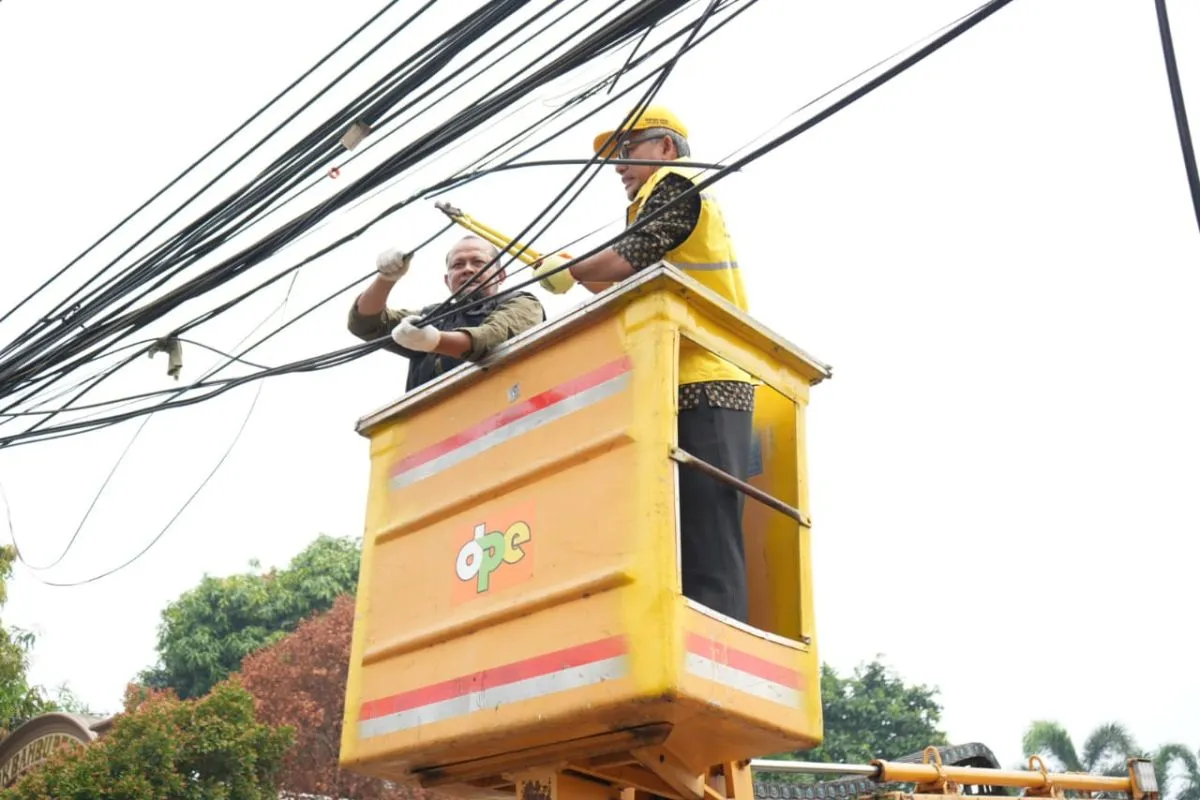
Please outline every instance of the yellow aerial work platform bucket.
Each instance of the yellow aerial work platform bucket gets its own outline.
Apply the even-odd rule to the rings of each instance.
[[[358,423],[371,442],[371,481],[340,758],[347,769],[392,780],[510,791],[512,772],[544,764],[568,764],[579,773],[653,791],[675,783],[667,772],[694,774],[747,758],[819,745],[822,726],[810,574],[804,422],[809,387],[830,375],[826,368],[680,272],[665,266],[648,270],[593,298],[583,308],[515,339],[480,365],[462,366]],[[681,596],[675,470],[701,468],[675,448],[678,352],[681,338],[714,352],[756,376],[755,456],[744,518],[752,627],[716,614]]]

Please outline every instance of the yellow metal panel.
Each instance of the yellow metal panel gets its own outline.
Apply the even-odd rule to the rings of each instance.
[[[790,642],[739,626],[694,608],[680,596],[675,465],[677,364],[680,339],[686,336],[750,371],[779,392],[763,388],[755,422],[763,441],[759,486],[787,503],[806,507],[803,414],[809,385],[827,374],[825,368],[679,276],[662,271],[638,277],[570,319],[553,323],[486,362],[421,390],[361,426],[371,436],[371,481],[343,732],[342,763],[358,771],[401,780],[428,768],[470,775],[472,762],[520,767],[521,752],[576,752],[584,736],[614,743],[611,733],[659,722],[675,725],[665,746],[689,763],[711,757],[714,763],[812,745],[821,738],[816,642]],[[753,622],[794,639],[811,630],[808,532],[775,512],[747,508],[748,546],[753,555]]]
[[[468,741],[471,757],[483,757],[520,742],[535,747],[547,728],[559,725],[573,735],[602,730],[601,710],[619,706],[633,722],[630,637],[660,639],[666,621],[652,606],[663,602],[653,580],[635,581],[638,571],[657,567],[661,536],[638,536],[650,515],[628,499],[639,498],[658,507],[659,527],[669,524],[668,501],[654,498],[653,480],[639,490],[637,478],[649,468],[638,438],[663,439],[661,417],[635,414],[635,398],[657,407],[670,378],[656,376],[654,359],[662,359],[651,328],[627,337],[617,316],[556,346],[502,366],[467,391],[423,408],[376,433],[388,446],[373,449],[372,482],[376,501],[366,549],[371,552],[370,618],[356,633],[356,708],[347,708],[347,722],[359,731],[346,754],[351,762],[386,758],[397,766],[419,766]],[[657,657],[638,651],[639,685],[660,693],[668,680]],[[579,704],[592,710],[594,720],[571,718]]]
[[[628,502],[635,515],[633,525],[637,532],[629,545],[632,570],[643,579],[626,595],[624,625],[630,639],[638,645],[633,653],[635,682],[640,693],[651,698],[668,692],[677,680],[674,670],[680,646],[674,616],[681,579],[676,564],[674,487],[662,459],[674,437],[674,414],[677,336],[667,320],[664,298],[661,294],[644,298],[627,307],[619,319],[629,357],[637,366],[633,388],[635,437],[640,444],[631,492],[611,495],[611,502]]]
[[[744,515],[744,534],[750,593],[750,619],[757,626],[793,640],[801,640],[800,568],[802,563],[798,523],[784,515],[759,503],[747,500]],[[759,386],[756,394],[753,426],[755,441],[749,483],[791,506],[798,506],[800,464],[798,460],[796,429],[797,416],[795,403],[767,386]]]
[[[815,654],[794,644],[723,622],[690,606],[683,618],[685,641],[681,704],[692,712],[686,725],[681,720],[668,745],[687,759],[703,764],[713,764],[781,751],[811,748],[821,743],[819,681]]]
[[[797,530],[799,561],[800,620],[802,640],[816,642],[815,610],[812,579],[811,532],[809,528],[802,527]],[[810,503],[809,505],[806,432],[806,402],[796,405],[796,443],[799,468],[798,479],[798,509],[811,519]],[[821,706],[816,703],[816,719],[820,722]],[[819,666],[814,662],[813,666],[819,677]]]

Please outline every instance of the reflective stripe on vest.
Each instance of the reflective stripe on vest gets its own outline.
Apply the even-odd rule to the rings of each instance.
[[[720,208],[711,191],[700,192],[701,206],[700,217],[694,229],[684,242],[666,254],[663,259],[743,311],[749,310],[732,240],[728,234]],[[681,384],[720,380],[753,381],[746,372],[683,338],[680,343],[679,379]],[[645,200],[667,174],[677,174],[694,183],[700,170],[684,166],[682,161],[666,163],[649,177],[627,209],[627,226],[636,221]]]

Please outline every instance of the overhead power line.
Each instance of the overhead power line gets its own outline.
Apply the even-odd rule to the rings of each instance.
[[[203,402],[250,382],[258,382],[251,412],[266,378],[329,369],[357,360],[386,344],[388,337],[264,368],[244,355],[362,280],[345,285],[241,351],[225,354],[225,363],[187,386],[82,405],[77,402],[143,352],[118,342],[186,303],[214,291],[316,229],[335,212],[359,204],[419,164],[428,162],[543,86],[599,56],[631,43],[634,49],[615,72],[585,88],[546,118],[554,119],[607,86],[612,96],[616,81],[630,69],[652,64],[652,55],[673,43],[669,57],[603,105],[648,83],[613,135],[615,141],[654,97],[682,56],[756,1],[707,0],[697,16],[657,45],[641,49],[650,32],[695,0],[649,0],[607,19],[619,2],[608,7],[572,36],[580,40],[552,58],[553,48],[382,160],[356,180],[256,241],[156,297],[150,296],[307,190],[304,177],[340,156],[340,137],[351,124],[384,125],[451,80],[427,87],[453,59],[448,49],[482,41],[483,28],[493,29],[527,3],[515,0],[484,3],[486,26],[477,17],[453,25],[276,159],[258,177],[87,294],[71,295],[82,302],[71,310],[71,322],[88,321],[88,326],[72,335],[35,326],[0,354],[0,391],[24,392],[22,402],[30,402],[50,385],[98,357],[128,348],[132,354],[80,384],[73,397],[25,430],[0,438],[0,448],[72,436],[142,417]],[[581,169],[509,244],[541,237],[604,166],[615,162],[612,153],[587,159],[518,161],[540,145],[496,163],[504,149],[494,148],[470,166],[388,207],[370,221],[245,291],[172,328],[175,337],[228,311],[259,291],[348,242],[382,219],[416,200],[495,172],[547,163],[580,163]],[[871,92],[1009,4],[1012,0],[992,0],[937,34],[934,40],[810,117],[731,162],[702,165],[713,174],[697,182],[678,203],[772,151]],[[57,586],[79,586],[119,572],[148,552],[216,473],[245,428],[249,413],[220,461],[156,537],[131,558],[84,581],[47,583]],[[50,423],[60,414],[165,396],[150,406]],[[661,208],[566,264],[593,254],[669,210]],[[445,315],[451,299],[460,307],[482,302],[460,291],[424,319],[432,323]],[[214,377],[232,363],[242,363],[257,371],[231,377]],[[504,293],[519,291],[537,281],[529,279],[505,288]],[[705,26],[723,12],[727,16],[715,25]],[[501,145],[510,149],[517,136]],[[74,544],[78,529],[63,554]]]
[[[637,219],[618,235],[582,254],[574,257],[547,274],[553,274],[569,268],[575,263],[608,248],[619,238],[650,223],[672,209],[676,203],[682,203],[732,172],[741,168],[822,122],[921,61],[1009,4],[1013,0],[989,0],[970,14],[951,25],[913,53],[820,111],[742,157],[714,171],[712,175],[697,182],[662,207]],[[451,312],[439,308],[420,320],[423,325],[433,324]],[[505,294],[518,291],[542,280],[538,278],[528,279],[504,290]],[[482,303],[481,299],[458,307],[470,307]],[[519,272],[529,267],[523,266],[514,271]],[[515,240],[508,243],[511,248]]]
[[[841,110],[927,57],[1011,2],[1011,0],[991,0],[939,33],[932,41],[822,110],[733,162],[714,170],[714,174],[698,183],[676,203],[697,192],[768,153]],[[189,390],[204,389],[206,394],[133,411],[78,423],[66,423],[48,427],[36,435],[56,438],[63,435],[72,435],[130,419],[166,407],[182,407],[222,394],[230,389],[251,381],[288,373],[326,369],[360,358],[385,344],[386,338],[349,347],[308,359],[304,359],[249,375],[207,381],[189,386]],[[633,225],[601,244],[578,256],[566,265],[605,249],[630,230],[638,229],[668,210],[669,206],[635,221]],[[0,437],[0,446],[10,446],[34,437],[23,434]],[[532,285],[537,280],[529,279],[503,289],[504,294],[515,292]],[[447,312],[440,310],[429,314],[423,323],[433,323]],[[469,307],[482,301],[471,300],[459,305]],[[164,392],[150,392],[143,396],[150,397]],[[514,275],[527,267],[515,269]]]
[[[1167,9],[1165,0],[1156,0],[1156,9],[1164,60],[1180,144],[1185,166],[1185,170],[1198,229],[1200,229],[1200,176],[1197,169],[1197,162],[1190,131],[1174,49]]]
[[[148,199],[109,230],[0,317],[1,324],[43,291],[135,217],[189,174],[261,116],[363,32],[400,0],[390,0],[383,7],[307,70],[249,117]]]
[[[167,261],[155,269],[145,265],[123,279],[121,286],[108,289],[106,294],[74,312],[67,323],[73,327],[87,321],[87,327],[64,339],[61,326],[54,331],[46,331],[0,358],[0,390],[15,391],[66,362],[78,365],[91,360],[102,349],[200,295],[217,288],[278,251],[290,241],[325,217],[483,123],[496,112],[548,81],[580,65],[596,53],[605,52],[644,29],[682,3],[678,0],[644,3],[605,24],[561,56],[507,90],[494,91],[392,156],[354,183],[254,244],[151,302],[132,309],[137,299],[126,300],[102,317],[98,314],[137,286],[150,286],[141,290],[142,297],[195,260],[203,251],[211,252],[213,243],[192,247],[179,254],[182,260]],[[515,4],[491,3],[496,9]]]
[[[33,379],[32,383],[41,383],[52,382],[61,378],[73,368],[93,360],[98,353],[94,349],[79,355],[65,365],[60,364],[64,357],[63,353],[66,348],[58,347],[54,353],[54,358],[60,362],[59,366]],[[177,335],[229,309],[249,296],[253,291],[242,294],[233,300],[222,304],[190,322],[176,328],[172,335]],[[264,288],[285,275],[292,270],[321,256],[330,251],[335,247],[343,244],[356,234],[344,237],[329,248],[327,248],[302,262],[282,272],[259,284],[256,289]],[[549,65],[551,72],[543,68],[541,76],[536,79],[543,81],[551,77],[558,72],[565,72],[564,66],[573,66],[570,64],[564,65],[561,57],[556,65]],[[580,63],[587,62],[585,56],[588,46],[586,42],[576,46],[571,57]],[[413,197],[390,208],[366,226],[358,230],[360,232],[375,222],[399,208],[413,201],[417,197]],[[614,22],[610,21],[605,25],[606,31],[602,33],[611,41],[615,41],[615,36],[620,32],[613,29]],[[497,97],[493,92],[492,96],[497,106],[505,102],[505,97]],[[644,24],[646,20],[632,20],[640,24]],[[672,4],[663,4],[664,9],[670,8]],[[598,34],[593,34],[588,40],[594,40]],[[488,118],[486,109],[481,116]],[[517,87],[523,91],[529,87]],[[25,384],[21,389],[28,388],[29,384]],[[627,27],[630,20],[625,18]],[[296,235],[303,236],[306,231]],[[624,36],[630,37],[627,31]],[[474,109],[478,114],[478,108]],[[641,13],[645,14],[643,9]],[[79,336],[74,338],[78,340]],[[161,303],[157,304],[161,307]]]

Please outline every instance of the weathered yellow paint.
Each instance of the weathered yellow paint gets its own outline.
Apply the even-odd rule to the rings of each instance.
[[[753,628],[726,621],[686,601],[680,594],[674,460],[677,364],[680,337],[703,344],[761,380],[755,417],[764,468],[750,482],[808,514],[803,422],[809,387],[829,374],[825,368],[685,276],[662,269],[646,273],[503,349],[483,364],[453,372],[359,424],[371,441],[371,476],[340,760],[350,770],[397,780],[520,770],[573,754],[602,755],[616,748],[648,753],[660,745],[683,765],[696,768],[820,744],[821,734],[819,676],[812,608],[808,530],[747,499],[746,534]]]

